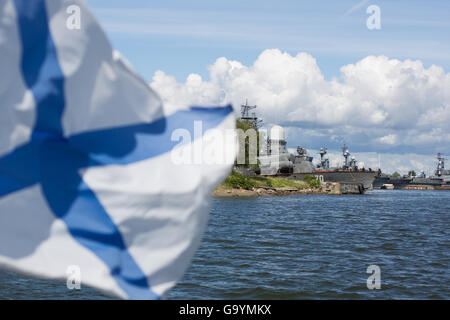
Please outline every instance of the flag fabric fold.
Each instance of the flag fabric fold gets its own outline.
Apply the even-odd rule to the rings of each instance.
[[[234,138],[227,139],[225,134],[234,128],[234,117],[231,106],[181,109],[166,115],[160,99],[119,54],[112,49],[105,35],[87,7],[81,1],[29,0],[5,0],[0,3],[0,267],[44,278],[66,279],[71,265],[80,269],[81,283],[122,298],[141,299],[158,299],[181,278],[198,246],[208,218],[209,197],[214,187],[227,176],[234,160],[235,152]],[[81,14],[80,29],[67,28],[68,7],[76,5]],[[174,151],[189,156],[182,158],[188,161],[174,161]],[[212,150],[207,162],[202,156]]]

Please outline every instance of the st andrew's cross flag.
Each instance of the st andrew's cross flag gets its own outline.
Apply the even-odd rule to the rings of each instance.
[[[1,0],[0,5],[0,268],[45,278],[66,279],[69,266],[77,266],[83,284],[95,287],[114,296],[136,299],[158,299],[181,278],[199,244],[208,216],[208,199],[213,189],[229,173],[235,154],[234,139],[222,139],[220,133],[234,129],[234,117],[231,107],[198,108],[194,107],[165,112],[159,98],[125,61],[113,51],[104,33],[82,1],[66,0]],[[174,161],[173,151],[183,154],[208,148],[222,148],[226,156],[220,161],[198,162]],[[69,14],[78,10],[81,17],[80,26],[68,24]]]

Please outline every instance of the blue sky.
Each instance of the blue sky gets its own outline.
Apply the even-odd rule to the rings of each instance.
[[[281,124],[286,127],[289,146],[294,148],[299,144],[314,151],[324,146],[337,152],[342,141],[346,141],[354,153],[367,154],[365,161],[375,163],[379,152],[383,154],[386,171],[414,169],[433,173],[436,152],[450,153],[450,0],[411,0],[381,1],[359,0],[300,1],[296,0],[258,1],[169,0],[165,1],[124,0],[86,0],[93,12],[106,31],[114,47],[123,54],[162,97],[166,105],[185,103],[223,104],[228,101],[237,107],[246,98],[259,106],[258,110],[267,124]],[[366,27],[367,9],[371,5],[378,5],[381,11],[381,30],[370,30]],[[210,79],[214,71],[218,79]],[[240,63],[236,71],[234,60]],[[227,58],[217,62],[218,57]],[[286,79],[293,79],[290,85]]]
[[[326,78],[338,77],[340,66],[355,62],[368,55],[384,54],[391,58],[404,58],[419,59],[426,65],[438,64],[448,71],[450,67],[450,1],[436,0],[360,1],[356,0],[324,1],[273,0],[245,1],[178,0],[158,1],[132,0],[87,0],[89,5],[107,32],[114,46],[126,56],[149,82],[155,71],[160,69],[182,81],[192,72],[208,77],[207,66],[222,56],[250,65],[264,49],[277,48],[290,53],[307,52],[316,58],[319,66]],[[382,30],[371,30],[366,29],[366,8],[371,4],[377,4],[381,9]]]

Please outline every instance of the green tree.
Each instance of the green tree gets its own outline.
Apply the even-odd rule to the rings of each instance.
[[[400,173],[398,173],[397,171],[393,173],[392,176],[393,177],[400,177],[401,176]]]
[[[254,164],[250,163],[249,154],[251,148],[255,148],[256,152],[256,156],[259,156],[260,152],[260,134],[258,130],[251,121],[238,119],[236,121],[236,129],[241,129],[244,133],[248,131],[246,130],[252,129],[256,131],[256,146],[254,145],[250,145],[251,142],[249,137],[247,137],[246,136],[244,145],[245,147],[245,163],[243,164],[238,164],[236,159],[235,164],[236,165],[244,167],[250,167],[254,169],[254,170],[258,169],[258,163]]]
[[[303,181],[307,182],[309,186],[313,188],[317,188],[320,187],[321,184],[319,180],[313,175],[308,175],[308,174],[303,176]]]
[[[411,170],[408,172],[408,176],[415,177],[416,176],[416,172],[413,170]]]

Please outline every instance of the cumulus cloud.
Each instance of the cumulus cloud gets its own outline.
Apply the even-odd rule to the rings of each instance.
[[[168,112],[179,106],[196,105],[214,105],[231,103],[238,108],[247,98],[249,103],[258,105],[257,111],[267,124],[280,124],[287,127],[288,136],[299,141],[293,144],[305,144],[310,147],[317,148],[322,144],[334,146],[345,140],[356,151],[433,153],[438,151],[450,154],[450,75],[440,67],[433,65],[427,68],[419,61],[390,59],[385,56],[369,56],[353,64],[342,66],[340,77],[326,81],[314,57],[306,53],[299,53],[294,56],[276,49],[269,49],[262,52],[251,66],[222,57],[208,67],[210,78],[206,80],[197,74],[190,74],[184,82],[177,82],[175,78],[160,71],[155,73],[151,85],[161,96],[165,103]]]
[[[394,134],[390,134],[385,136],[384,136],[377,139],[380,143],[391,145],[395,145],[397,140],[397,136]]]

